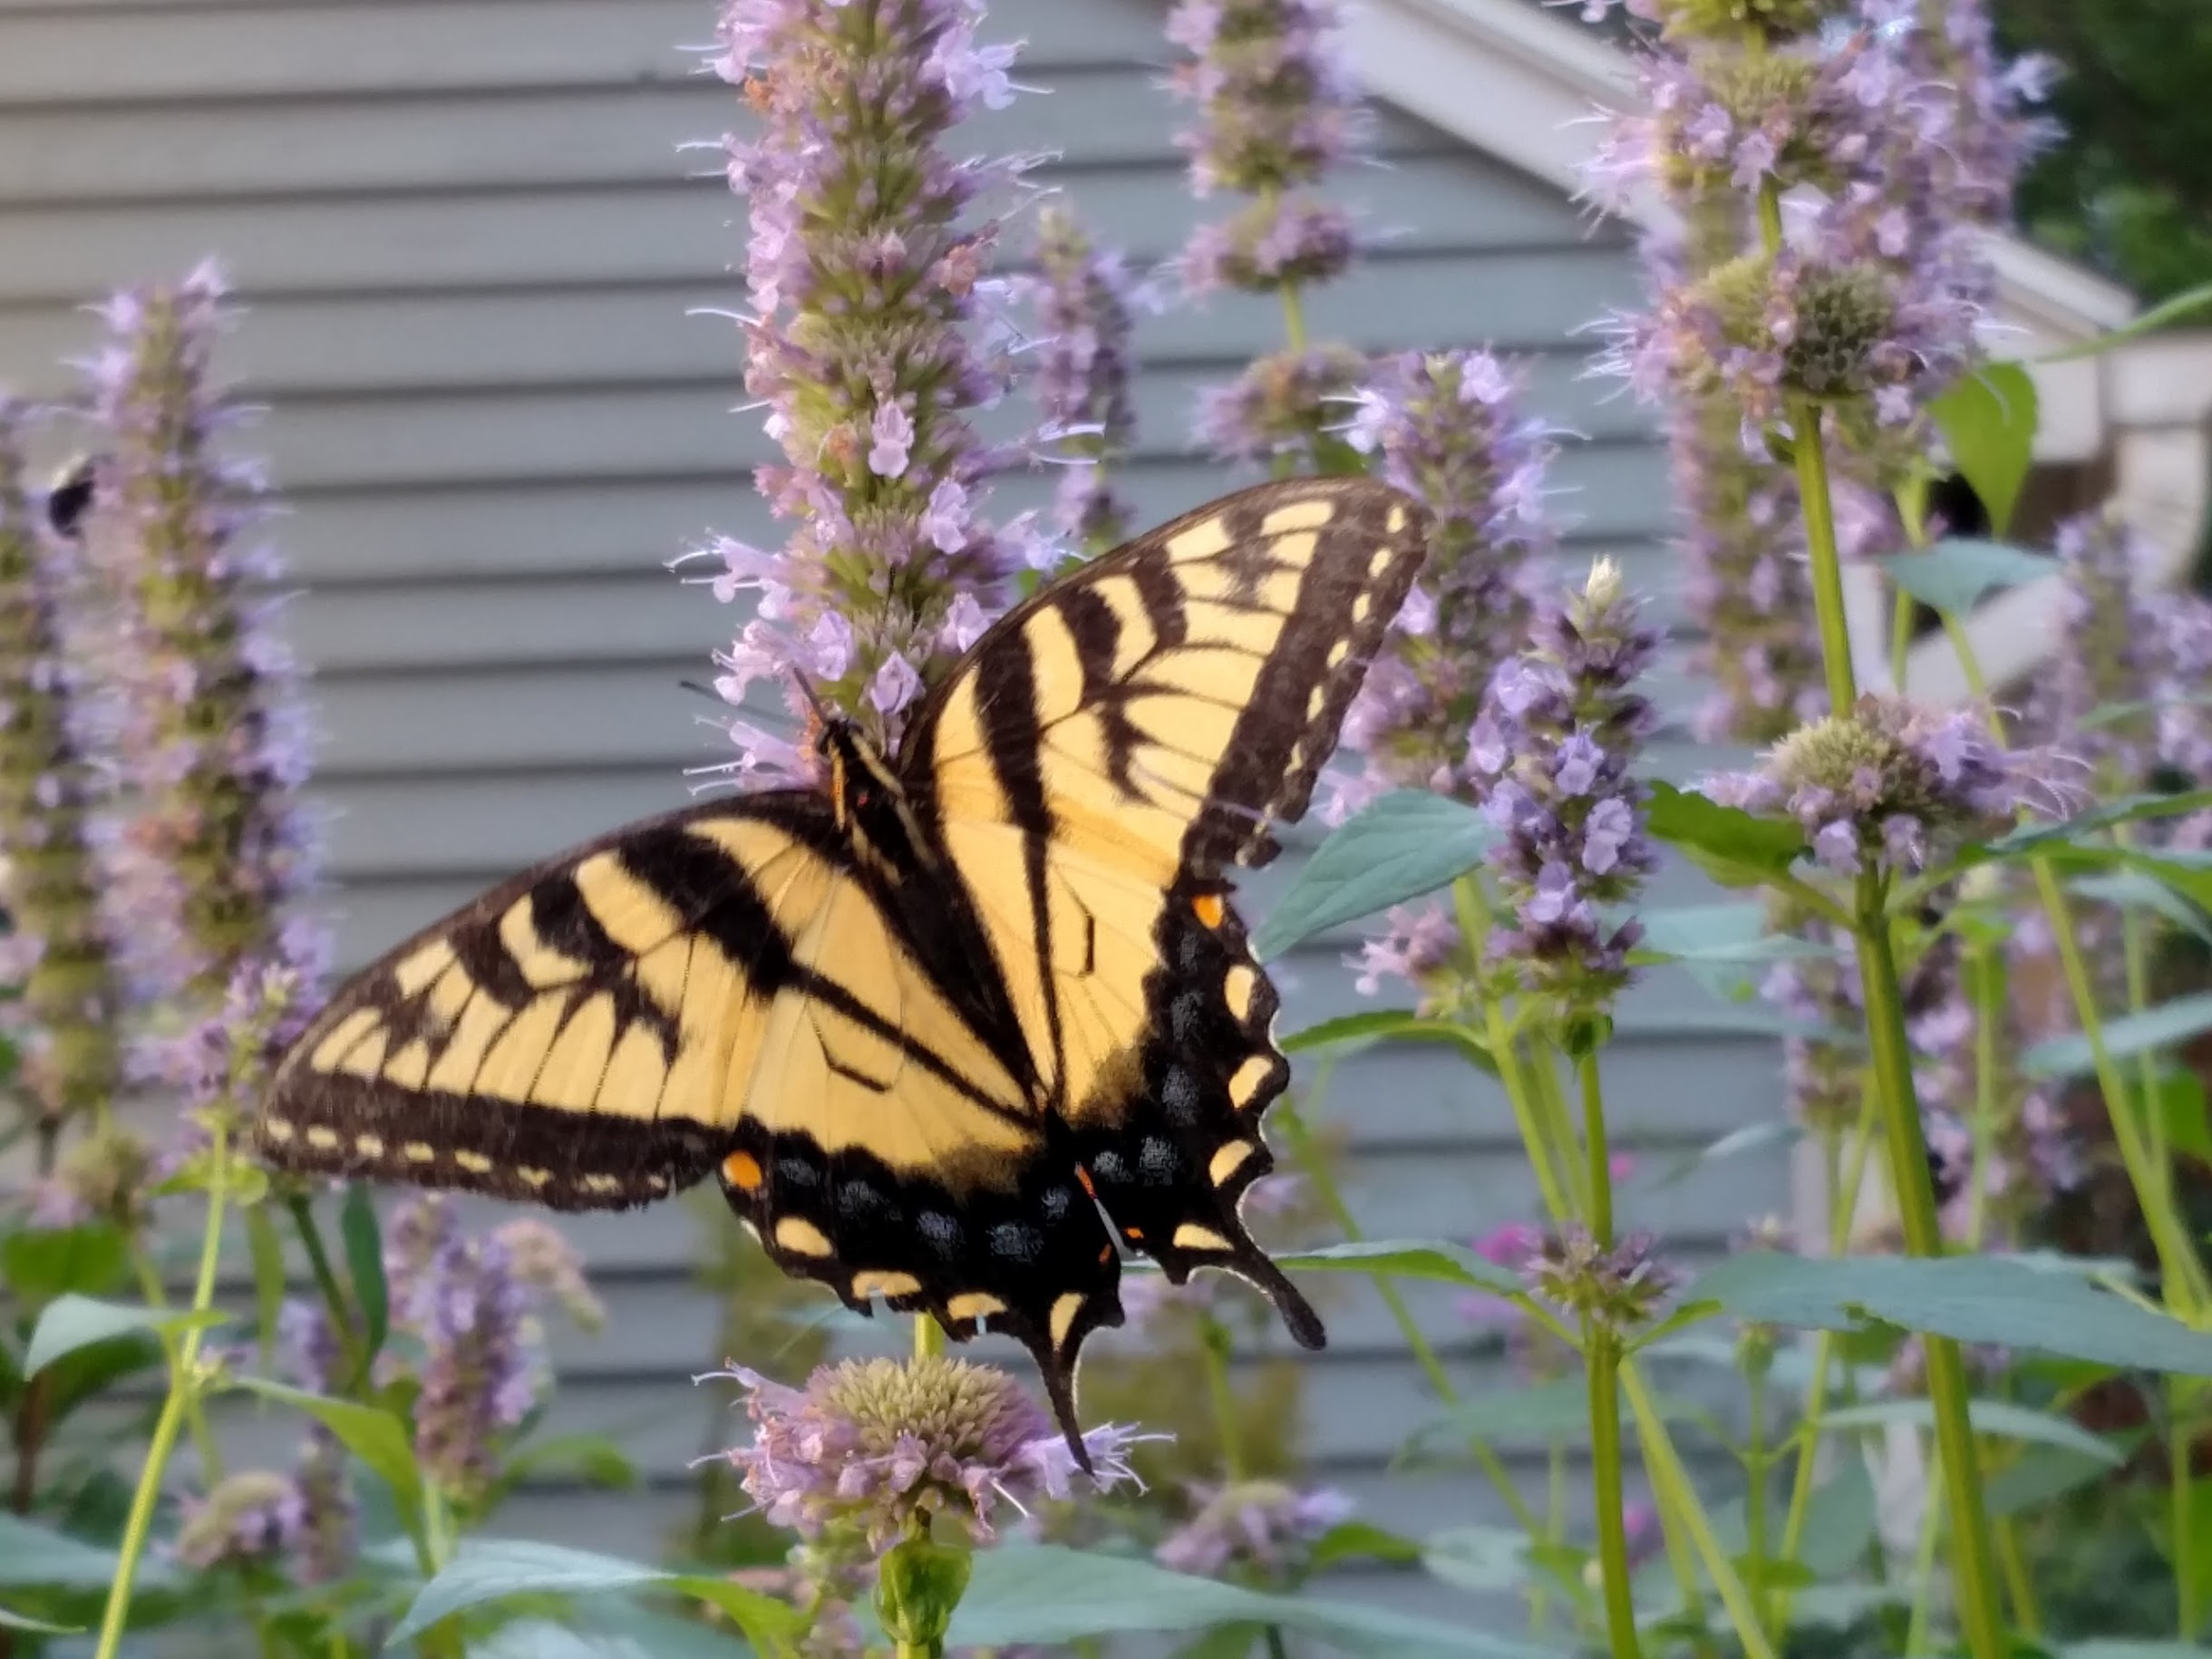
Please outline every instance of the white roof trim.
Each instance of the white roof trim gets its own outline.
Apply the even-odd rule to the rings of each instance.
[[[1571,195],[1581,189],[1581,170],[1601,132],[1600,112],[1628,106],[1637,95],[1630,59],[1574,22],[1518,0],[1353,0],[1352,44],[1355,64],[1374,94]],[[2178,578],[2202,529],[2212,461],[2212,334],[2151,335],[2093,360],[2033,364],[2042,412],[2038,455],[2052,463],[2111,458],[2120,504],[2159,549],[2160,567],[2141,574],[2163,584]],[[2011,236],[1992,234],[1988,248],[1999,279],[1998,314],[1991,344],[2003,354],[2033,355],[2091,339],[2134,315],[2136,304],[2124,289]],[[2004,594],[1977,610],[1969,630],[1993,684],[2019,677],[2044,654],[2057,625],[2053,584],[2041,583]],[[1863,683],[1885,684],[1887,627],[1869,572],[1852,585],[1853,635]],[[1964,680],[1948,643],[1937,637],[1916,647],[1908,673],[1915,694],[1943,699],[1964,697]],[[1629,205],[1629,218],[1641,224],[1662,224],[1669,209],[1648,191]]]

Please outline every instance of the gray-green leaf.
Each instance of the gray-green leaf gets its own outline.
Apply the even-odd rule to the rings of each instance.
[[[1480,864],[1495,834],[1481,813],[1460,802],[1424,791],[1400,791],[1377,799],[1333,832],[1313,854],[1275,910],[1252,937],[1257,957],[1267,961],[1329,928],[1441,889]]]
[[[146,1306],[112,1303],[67,1292],[48,1305],[40,1315],[26,1350],[24,1364],[26,1374],[34,1374],[70,1353],[123,1335],[175,1332],[225,1324],[230,1316],[218,1310],[160,1312]]]
[[[1937,612],[1955,617],[1965,616],[1990,591],[2018,586],[2055,573],[2059,567],[2052,558],[1996,542],[1959,538],[1941,541],[1925,551],[1900,553],[1879,560],[1881,568],[1897,587]]]

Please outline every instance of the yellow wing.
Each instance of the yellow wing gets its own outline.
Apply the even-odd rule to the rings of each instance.
[[[1004,977],[1046,1097],[1094,1193],[1126,1240],[1156,1257],[1177,1283],[1199,1265],[1233,1268],[1267,1289],[1299,1339],[1318,1345],[1319,1321],[1242,1228],[1238,1198],[1271,1166],[1258,1117],[1288,1080],[1270,1032],[1277,1000],[1229,903],[1228,865],[1262,863],[1276,851],[1268,825],[1301,817],[1371,659],[1410,588],[1425,551],[1426,515],[1410,497],[1369,480],[1302,480],[1263,485],[1199,509],[1053,584],[992,629],[931,700],[900,755],[907,788],[968,894]]]
[[[343,989],[288,1053],[263,1104],[257,1138],[272,1161],[295,1169],[472,1190],[570,1210],[646,1203],[718,1171],[729,1198],[785,1268],[820,1280],[863,1310],[873,1297],[935,1311],[961,1335],[987,1315],[1050,1348],[1054,1334],[1073,1344],[1101,1319],[1118,1319],[1118,1259],[1095,1209],[1081,1200],[1071,1159],[1049,1154],[1054,1134],[1018,1041],[942,987],[961,983],[931,956],[928,892],[900,893],[859,865],[825,796],[798,791],[746,797],[638,824],[519,877],[404,944]]]

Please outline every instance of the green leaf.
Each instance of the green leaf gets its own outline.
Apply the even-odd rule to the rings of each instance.
[[[2167,1070],[2158,1080],[2158,1096],[2154,1103],[2169,1145],[2204,1162],[2212,1163],[2212,1113],[2208,1113],[2207,1086],[2196,1072],[2184,1067]]]
[[[1448,1043],[1460,1049],[1462,1056],[1494,1076],[1499,1067],[1482,1035],[1455,1022],[1424,1016],[1409,1010],[1373,1010],[1323,1021],[1281,1040],[1280,1046],[1290,1054],[1353,1042],[1368,1043],[1391,1039]]]
[[[365,1324],[362,1363],[364,1368],[375,1360],[388,1334],[389,1299],[378,1218],[373,1202],[373,1190],[367,1183],[356,1182],[348,1187],[340,1215],[341,1238],[352,1286]]]
[[[1377,799],[1333,832],[1313,854],[1278,905],[1251,938],[1255,954],[1265,962],[1329,928],[1442,888],[1480,864],[1496,834],[1481,813],[1456,800],[1422,791],[1399,791]]]
[[[1992,1518],[2019,1514],[2105,1477],[2110,1468],[2102,1460],[2042,1447],[2030,1447],[2012,1461],[1986,1476],[1986,1506]]]
[[[1278,1266],[1341,1271],[1441,1281],[1505,1295],[1520,1295],[1526,1287],[1518,1276],[1463,1246],[1443,1241],[1376,1240],[1275,1254]]]
[[[517,1450],[506,1460],[505,1476],[509,1483],[553,1472],[566,1472],[606,1489],[634,1489],[640,1480],[634,1463],[615,1441],[603,1434],[574,1433],[532,1442]]]
[[[272,1218],[267,1206],[256,1206],[243,1212],[255,1285],[258,1369],[269,1370],[275,1349],[281,1310],[286,1288],[286,1270],[281,1244]]]
[[[1529,1537],[1518,1529],[1498,1527],[1470,1525],[1441,1529],[1428,1539],[1421,1555],[1423,1568],[1441,1582],[1479,1595],[1511,1591],[1524,1584],[1530,1575]]]
[[[1315,1572],[1347,1560],[1370,1559],[1402,1565],[1420,1561],[1422,1548],[1418,1543],[1367,1521],[1353,1519],[1337,1523],[1316,1540],[1310,1554],[1310,1565]]]
[[[2212,1659],[2212,1650],[2194,1644],[2154,1639],[2093,1638],[2063,1645],[2056,1650],[2056,1659]]]
[[[1324,1640],[1406,1654],[1464,1654],[1484,1659],[1558,1659],[1557,1651],[1482,1633],[1467,1625],[1425,1620],[1382,1607],[1312,1597],[1270,1595],[1173,1572],[1140,1558],[1043,1546],[1009,1546],[978,1553],[968,1590],[955,1617],[946,1647],[1000,1647],[1021,1644],[1060,1644],[1120,1632],[1193,1630],[1227,1623],[1248,1622],[1310,1632]]]
[[[35,1522],[0,1510],[0,1586],[47,1586],[67,1589],[105,1590],[120,1565],[116,1551],[51,1530]],[[164,1585],[174,1582],[175,1573],[166,1561],[149,1552],[140,1559],[138,1576],[141,1585]]]
[[[0,1630],[20,1631],[32,1634],[63,1635],[80,1634],[85,1627],[53,1624],[15,1613],[5,1607],[0,1607]]]
[[[2212,992],[2199,992],[2133,1014],[2103,1022],[2101,1030],[2108,1054],[2115,1061],[2173,1047],[2212,1029]],[[2033,1043],[2019,1056],[2022,1073],[2032,1079],[2081,1076],[2094,1070],[2091,1047],[2086,1034],[2074,1033]]]
[[[719,1577],[684,1575],[566,1547],[512,1539],[480,1538],[463,1541],[455,1559],[423,1586],[385,1643],[389,1650],[455,1613],[495,1600],[521,1594],[550,1594],[582,1596],[642,1590],[668,1590],[710,1602],[728,1615],[757,1646],[766,1639],[796,1637],[804,1628],[804,1619],[787,1604]]]
[[[410,1427],[396,1414],[381,1407],[322,1396],[262,1378],[234,1378],[232,1386],[306,1412],[325,1425],[353,1454],[390,1486],[403,1510],[412,1513],[421,1499],[421,1475],[414,1458]]]
[[[2181,891],[2144,868],[2128,868],[2110,873],[2079,877],[2068,884],[2074,891],[2090,899],[2119,907],[2145,909],[2212,946],[2212,919]]]
[[[2102,830],[2141,820],[2186,814],[2212,806],[2212,789],[2168,793],[2132,794],[2104,802],[2087,812],[2056,822],[2026,824],[1985,845],[1984,853],[2000,857],[2010,857],[2047,849],[2055,843],[2103,841]]]
[[[1990,363],[1955,383],[1931,404],[1930,411],[1955,464],[1986,509],[1996,535],[2004,535],[2032,464],[2039,412],[2036,388],[2028,369],[2015,363]]]
[[[75,1227],[44,1230],[23,1229],[0,1237],[0,1274],[22,1301],[35,1307],[68,1291],[93,1296],[112,1291],[123,1283],[128,1268],[128,1244],[121,1231],[110,1223],[97,1222]]]
[[[25,1374],[34,1374],[70,1353],[123,1335],[156,1332],[176,1332],[227,1323],[230,1315],[218,1310],[161,1313],[147,1307],[109,1303],[71,1293],[59,1296],[43,1311],[34,1330],[24,1360]]]
[[[1932,609],[1955,618],[1968,614],[1988,592],[2017,586],[2056,573],[2060,566],[2053,558],[1992,541],[1958,538],[1942,540],[1925,551],[1899,553],[1877,561],[1897,587]]]
[[[2212,309],[2212,284],[2206,284],[2178,294],[2120,326],[2085,342],[2040,357],[2037,362],[2057,363],[2100,354],[2115,345]],[[2070,1651],[2066,1659],[2079,1659]]]
[[[1651,835],[1679,849],[1698,867],[1724,885],[1739,888],[1762,886],[1788,873],[1792,863],[1808,850],[1801,830],[1795,823],[1756,816],[1741,809],[1723,806],[1699,793],[1683,791],[1660,780],[1649,783],[1646,822]]]
[[[2056,1448],[2103,1461],[2110,1467],[2120,1467],[2126,1456],[2109,1442],[2065,1417],[1997,1400],[1975,1399],[1969,1401],[1969,1420],[1977,1433]],[[1932,1431],[1935,1422],[1932,1401],[1920,1397],[1887,1400],[1830,1410],[1819,1424],[1825,1432],[1846,1432],[1864,1429],[1900,1425]]]
[[[1786,1147],[1794,1144],[1803,1131],[1796,1123],[1781,1121],[1745,1124],[1718,1138],[1705,1147],[1673,1161],[1660,1173],[1654,1184],[1660,1187],[1675,1185],[1709,1164],[1776,1146]]]
[[[2212,1336],[2106,1290],[2077,1274],[2038,1267],[2020,1259],[1984,1256],[1933,1259],[1890,1257],[1808,1258],[1752,1250],[1710,1269],[1693,1286],[1694,1296],[1712,1300],[1740,1318],[1795,1326],[1850,1332],[1872,1319],[1907,1329],[1951,1336],[1960,1342],[2036,1350],[2119,1367],[2212,1376]]]

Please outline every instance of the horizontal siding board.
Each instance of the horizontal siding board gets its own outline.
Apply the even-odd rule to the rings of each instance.
[[[120,109],[66,105],[0,111],[0,202],[130,200],[379,190],[626,183],[721,172],[714,150],[678,151],[696,141],[714,144],[747,114],[734,90],[704,76],[671,82],[561,89],[310,97],[252,102],[130,104]],[[961,149],[979,154],[1062,153],[1071,165],[1157,161],[1177,154],[1157,71],[1121,65],[1055,75],[1050,96],[1020,97],[1004,110],[981,112],[960,131]],[[1376,123],[1376,149],[1384,155],[1432,149],[1431,129],[1387,112]]]
[[[703,276],[696,283],[391,296],[284,297],[249,308],[223,363],[248,396],[276,404],[362,394],[605,387],[609,396],[651,393],[664,380],[723,393],[723,407],[742,401],[739,333],[719,312],[742,311],[745,294],[739,281]],[[1601,244],[1426,254],[1372,262],[1353,280],[1312,296],[1308,321],[1315,335],[1373,351],[1456,344],[1544,354],[1579,374],[1595,343],[1574,336],[1607,309],[1634,298],[1634,273],[1620,249]],[[1139,322],[1137,345],[1143,359],[1234,364],[1282,344],[1281,310],[1256,296],[1225,296]],[[73,305],[0,307],[0,365],[30,393],[63,391],[72,382],[64,360],[83,355],[97,342],[96,320]],[[1575,408],[1591,407],[1615,392],[1612,382],[1573,393]],[[1614,425],[1640,416],[1626,397],[1615,397]]]
[[[0,105],[47,104],[64,88],[71,101],[85,103],[344,94],[367,91],[473,91],[684,80],[694,74],[720,10],[708,0],[453,0],[409,6],[386,0],[267,4],[247,6],[75,7],[15,17],[0,6]],[[1021,64],[1033,73],[1075,65],[1148,61],[1166,54],[1157,13],[1134,0],[995,0],[983,39],[1025,41]]]
[[[399,292],[542,284],[713,282],[742,256],[742,206],[714,180],[672,176],[666,182],[501,191],[464,191],[208,203],[150,201],[118,207],[67,203],[0,209],[0,242],[10,253],[0,276],[0,303],[68,300],[185,265],[208,252],[210,214],[219,213],[222,254],[250,303],[318,291]],[[1495,162],[1441,148],[1336,177],[1322,194],[1349,204],[1386,250],[1441,245],[1461,249],[1575,244],[1590,228],[1569,205]],[[1190,197],[1179,162],[1167,160],[1110,170],[1040,168],[1032,181],[1064,191],[1096,239],[1147,264],[1177,252],[1194,225],[1218,213],[1220,204]],[[1017,228],[1011,247],[1023,252],[1026,237]]]

